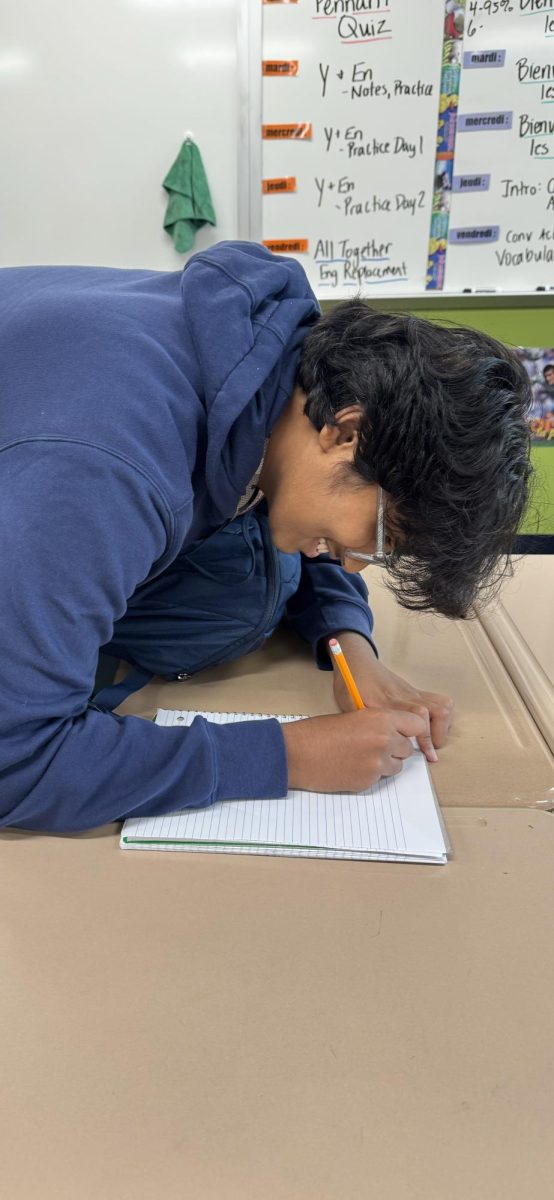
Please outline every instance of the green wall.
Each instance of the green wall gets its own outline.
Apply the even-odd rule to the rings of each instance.
[[[509,344],[517,346],[554,346],[554,300],[548,297],[530,297],[515,304],[511,297],[498,297],[486,301],[443,297],[437,304],[437,298],[430,296],[415,300],[396,301],[387,299],[373,302],[374,307],[387,311],[408,311],[433,321],[465,325],[481,330]],[[532,459],[535,472],[535,486],[532,504],[521,532],[554,534],[554,442],[549,445],[532,447]]]

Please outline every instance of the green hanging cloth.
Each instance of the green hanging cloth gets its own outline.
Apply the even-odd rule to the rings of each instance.
[[[194,141],[188,137],[184,142],[176,159],[162,183],[169,196],[163,227],[171,234],[176,250],[180,253],[187,253],[192,247],[197,230],[207,223],[216,226],[216,220],[201,155]]]

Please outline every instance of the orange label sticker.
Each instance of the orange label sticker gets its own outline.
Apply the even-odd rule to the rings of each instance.
[[[270,76],[276,77],[283,76],[288,77],[297,76],[299,72],[299,60],[263,60],[262,65],[262,75],[267,77]]]
[[[308,239],[302,239],[290,240],[280,239],[278,240],[264,240],[263,244],[274,253],[307,253],[309,244]]]
[[[307,122],[299,124],[274,124],[262,126],[262,137],[267,140],[291,140],[311,139],[312,135],[312,124]]]
[[[296,177],[282,177],[278,178],[262,179],[262,191],[264,194],[283,193],[291,193],[296,191],[297,182]]]

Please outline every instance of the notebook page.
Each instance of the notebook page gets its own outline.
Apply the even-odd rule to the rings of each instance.
[[[367,792],[330,794],[290,791],[286,796],[270,800],[226,801],[201,810],[187,810],[158,817],[129,819],[124,826],[121,844],[124,848],[179,849],[329,857],[385,859],[415,861],[445,861],[446,848],[439,815],[423,754],[418,753],[406,762],[400,775],[382,780]],[[198,714],[218,723],[267,718],[264,714],[217,714],[159,710],[157,724],[188,726]],[[300,719],[285,716],[281,721]]]

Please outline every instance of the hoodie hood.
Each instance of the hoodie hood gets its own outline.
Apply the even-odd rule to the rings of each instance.
[[[95,446],[132,465],[155,485],[168,516],[168,555],[180,539],[204,537],[232,516],[262,457],[265,440],[294,389],[301,344],[320,312],[303,270],[294,259],[275,257],[261,245],[228,241],[192,257],[182,271],[163,272],[92,267],[6,268],[0,271],[0,393],[3,397],[0,447],[29,439],[47,439],[52,450],[69,439],[84,447]]]
[[[275,256],[263,246],[253,243],[223,242],[195,256],[185,266],[181,280],[181,294],[186,324],[196,355],[207,420],[205,483],[212,503],[223,518],[233,511],[237,499],[259,465],[265,440],[293,391],[302,341],[321,312],[301,265],[292,259]]]

